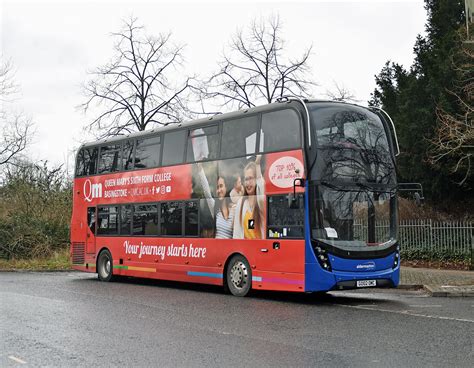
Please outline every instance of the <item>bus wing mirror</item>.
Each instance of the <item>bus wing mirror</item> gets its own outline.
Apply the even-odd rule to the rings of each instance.
[[[299,207],[299,203],[298,199],[296,195],[296,188],[297,186],[302,187],[304,187],[304,179],[302,178],[295,178],[293,182],[293,193],[290,193],[288,197],[288,207],[291,209],[298,209]]]

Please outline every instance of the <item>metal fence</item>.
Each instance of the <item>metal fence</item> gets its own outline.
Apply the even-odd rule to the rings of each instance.
[[[405,220],[400,222],[398,237],[402,255],[406,258],[429,259],[447,260],[448,259],[457,259],[472,260],[474,253],[474,223],[457,221],[449,222],[438,222],[430,220]],[[388,238],[390,226],[388,221],[381,221],[376,223],[376,241],[382,241]],[[367,241],[367,222],[354,222],[354,238]]]

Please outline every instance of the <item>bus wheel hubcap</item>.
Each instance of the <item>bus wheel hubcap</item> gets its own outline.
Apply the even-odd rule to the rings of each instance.
[[[106,274],[109,274],[110,272],[111,264],[109,259],[107,259],[105,263],[105,270]]]
[[[240,262],[235,263],[232,268],[231,271],[231,280],[233,284],[236,288],[240,288],[244,287],[247,282],[248,275],[248,271],[246,266],[242,262],[238,261]]]

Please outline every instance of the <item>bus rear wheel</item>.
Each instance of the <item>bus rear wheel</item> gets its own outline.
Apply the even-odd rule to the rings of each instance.
[[[233,295],[242,297],[247,295],[251,289],[252,278],[252,274],[250,266],[246,258],[241,255],[234,255],[231,259],[228,265],[226,275],[226,289]]]
[[[113,262],[111,254],[109,250],[107,249],[106,249],[100,252],[97,263],[97,267],[98,277],[100,281],[104,281],[107,282],[112,280],[113,276]]]

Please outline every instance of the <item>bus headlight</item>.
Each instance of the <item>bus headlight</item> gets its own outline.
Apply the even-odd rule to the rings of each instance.
[[[332,270],[327,251],[319,246],[314,247],[314,248],[318,262],[323,269],[327,271],[331,271]]]
[[[400,254],[399,249],[397,246],[397,250],[394,257],[394,261],[392,267],[392,269],[398,268],[396,267],[399,265],[400,261]]]

